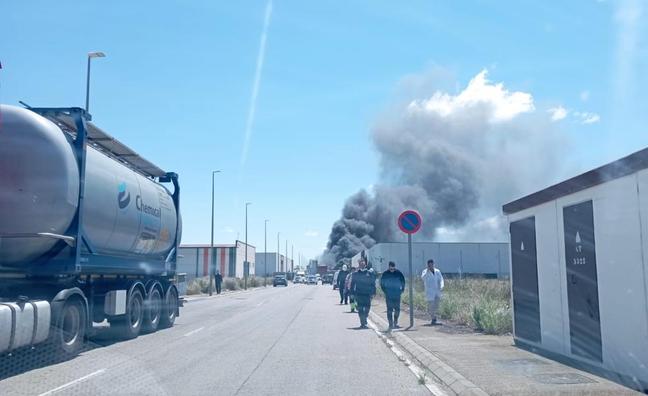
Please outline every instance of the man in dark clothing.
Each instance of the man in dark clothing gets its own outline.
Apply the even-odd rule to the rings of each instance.
[[[387,313],[389,324],[389,329],[400,328],[398,325],[398,320],[400,312],[401,296],[402,293],[405,289],[405,279],[401,271],[396,268],[395,263],[390,261],[387,270],[382,273],[380,285],[385,295],[387,307]]]
[[[223,279],[222,275],[217,271],[214,276],[215,285],[217,294],[220,294],[221,292],[221,287]]]
[[[337,286],[340,296],[340,304],[348,304],[348,296],[346,292],[345,294],[345,282],[347,275],[348,277],[347,265],[343,265],[341,270],[339,271],[337,279]]]
[[[352,275],[350,289],[351,292],[355,297],[358,307],[358,312],[361,324],[360,328],[365,329],[367,328],[367,319],[371,305],[371,300],[375,294],[376,290],[375,280],[376,281],[374,270],[368,270],[366,267],[366,263],[362,259],[359,263],[359,270]]]

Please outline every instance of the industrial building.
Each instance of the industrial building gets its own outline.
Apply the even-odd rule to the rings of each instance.
[[[275,272],[290,272],[293,268],[293,262],[294,261],[282,254],[277,255],[277,252],[269,252],[265,253],[256,253],[256,274],[259,276],[271,276]]]
[[[510,224],[514,333],[516,343],[560,360],[568,361],[639,389],[648,390],[648,148],[628,156],[502,206]]]
[[[428,259],[434,259],[436,267],[449,276],[466,276],[477,275],[490,277],[505,278],[509,276],[509,244],[496,242],[468,243],[418,242],[412,242],[412,259],[414,274],[420,274],[425,267]],[[398,267],[405,275],[409,275],[408,264],[408,243],[393,242],[391,243],[379,243],[370,248],[359,253],[351,259],[352,266],[357,267],[359,259],[364,256],[376,271],[383,271],[387,269],[389,261],[394,261]]]
[[[211,244],[190,244],[180,245],[179,250],[177,264],[177,272],[182,273],[186,273],[188,281],[197,277],[209,276],[210,269],[211,265],[225,277],[236,277],[240,278],[244,277],[247,272],[248,277],[255,275],[255,264],[256,248],[248,243],[247,250],[247,261],[250,265],[245,265],[245,243],[237,240],[234,244],[215,244],[213,250],[214,255],[210,254]]]

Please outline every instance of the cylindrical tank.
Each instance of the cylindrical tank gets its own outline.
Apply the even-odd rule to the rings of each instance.
[[[2,238],[2,234],[29,234],[42,233],[65,234],[76,214],[79,194],[79,171],[70,137],[51,121],[31,111],[13,106],[0,105],[0,266],[16,266],[38,258],[54,247],[55,239],[38,237]],[[136,255],[161,257],[169,252],[175,240],[178,217],[170,192],[163,186],[118,162],[89,145],[87,149],[83,225],[85,235],[98,253],[118,255]]]

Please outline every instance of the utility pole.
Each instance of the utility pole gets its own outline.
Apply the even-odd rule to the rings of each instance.
[[[278,232],[277,235],[277,246],[276,263],[276,267],[275,272],[283,272],[283,267],[284,266],[280,265],[280,232]]]
[[[245,206],[245,247],[244,270],[244,288],[247,289],[247,284],[249,268],[248,255],[248,207],[251,203],[246,201]],[[246,268],[246,264],[247,266],[247,271]]]
[[[266,285],[267,271],[267,224],[270,220],[266,219],[264,221],[264,286],[268,286]]]
[[[214,267],[215,263],[214,256],[214,183],[215,185],[214,178],[215,174],[221,172],[220,170],[212,171],[212,180],[211,203],[211,241],[210,246],[211,264],[209,270],[209,295],[212,296],[213,292],[214,271],[215,271]]]

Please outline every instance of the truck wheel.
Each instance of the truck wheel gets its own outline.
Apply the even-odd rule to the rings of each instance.
[[[78,354],[83,347],[86,329],[86,312],[84,304],[77,298],[72,298],[65,302],[52,332],[51,340],[55,349],[60,355],[71,356]]]
[[[119,317],[115,322],[118,331],[124,338],[129,339],[135,338],[139,335],[143,321],[143,298],[141,292],[138,288],[133,288],[129,297],[126,309],[126,313],[123,317]]]
[[[146,332],[154,332],[159,328],[160,321],[162,314],[162,301],[161,294],[158,288],[154,287],[150,292],[147,301],[147,306],[144,314],[143,329]]]
[[[174,287],[170,287],[167,291],[164,302],[162,312],[160,323],[160,327],[165,328],[171,327],[173,326],[177,316],[178,302],[178,296],[177,291]]]

